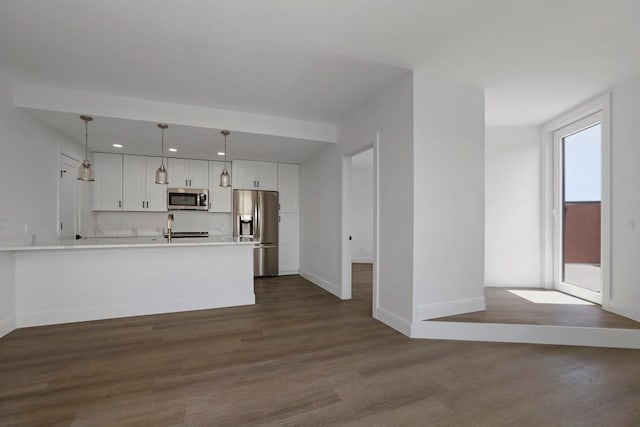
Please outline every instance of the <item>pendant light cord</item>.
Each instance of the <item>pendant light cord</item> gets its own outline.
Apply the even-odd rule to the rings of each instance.
[[[88,160],[88,122],[86,119],[85,122],[85,160]]]
[[[162,141],[161,146],[162,146],[161,151],[162,149],[161,156],[161,165],[164,166],[164,140],[165,128],[161,128],[162,132],[161,137]]]
[[[225,158],[225,162],[224,169],[226,169],[227,157],[227,136],[225,133],[224,138],[224,144]]]

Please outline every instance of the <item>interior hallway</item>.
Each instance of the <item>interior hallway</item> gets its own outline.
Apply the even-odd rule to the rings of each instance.
[[[257,305],[22,329],[0,339],[0,425],[222,425],[281,425],[438,426],[463,425],[487,426],[538,425],[640,425],[640,399],[638,350],[427,340],[411,340],[371,318],[371,275],[369,265],[353,266],[353,300],[342,301],[297,276],[257,279],[255,285]]]

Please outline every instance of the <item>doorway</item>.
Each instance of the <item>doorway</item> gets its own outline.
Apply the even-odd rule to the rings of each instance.
[[[602,113],[596,113],[561,128],[554,132],[554,145],[556,170],[554,184],[556,199],[554,210],[555,245],[556,251],[554,266],[554,287],[558,290],[595,303],[602,304],[603,281],[602,277],[602,223],[603,200],[602,195],[604,178],[603,173],[603,134]]]
[[[79,161],[65,154],[60,153],[59,158],[58,203],[58,238],[62,240],[70,239],[74,239],[79,230],[79,209],[77,171],[79,165]]]
[[[371,298],[373,317],[376,317],[376,312],[378,297],[378,266],[379,252],[378,248],[379,214],[379,156],[379,138],[377,134],[366,147],[360,150],[342,158],[342,233],[343,237],[341,267],[342,299],[360,298]],[[369,283],[373,283],[367,290],[362,287]]]

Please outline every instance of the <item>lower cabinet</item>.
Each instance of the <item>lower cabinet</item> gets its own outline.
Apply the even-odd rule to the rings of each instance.
[[[299,254],[300,250],[299,237],[299,213],[280,213],[279,232],[279,275],[297,274],[299,269]]]
[[[156,157],[147,157],[141,156],[125,155],[123,165],[123,210],[128,211],[167,211],[167,184],[155,184],[155,174],[156,170],[160,165],[161,159]]]

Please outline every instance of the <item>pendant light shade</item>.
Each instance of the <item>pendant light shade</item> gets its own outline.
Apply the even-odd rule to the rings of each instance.
[[[79,117],[84,121],[85,125],[85,159],[82,163],[78,170],[78,180],[85,181],[95,181],[93,168],[91,164],[88,159],[88,123],[94,119],[92,117],[84,115]]]
[[[231,178],[229,173],[227,169],[227,149],[226,142],[227,136],[231,133],[227,130],[222,130],[221,133],[224,137],[224,145],[225,161],[223,170],[220,176],[220,182],[219,187],[231,187]]]
[[[162,130],[161,142],[162,146],[161,151],[161,166],[157,169],[155,177],[155,184],[168,184],[168,172],[164,165],[164,135],[165,131],[169,126],[165,124],[158,124],[157,126]]]

